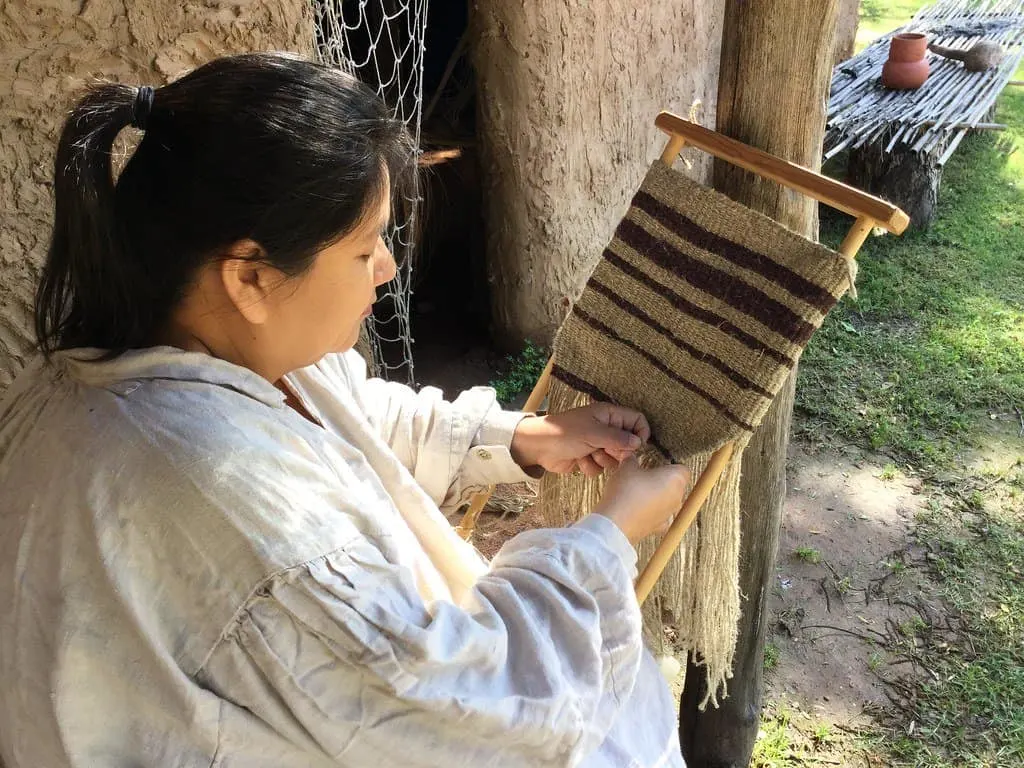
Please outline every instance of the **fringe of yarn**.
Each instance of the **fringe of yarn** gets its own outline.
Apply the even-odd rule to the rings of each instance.
[[[708,693],[700,705],[703,710],[709,702],[717,707],[719,698],[727,695],[727,681],[732,675],[732,666],[740,608],[739,581],[739,483],[742,451],[737,450],[695,522],[686,533],[681,546],[668,563],[657,585],[643,606],[645,640],[655,654],[664,654],[664,623],[672,623],[678,632],[677,649],[691,652],[705,670]],[[546,524],[561,528],[579,519],[595,507],[603,492],[604,480],[575,474],[558,476],[549,473],[541,480],[539,494],[540,508]],[[589,404],[591,398],[552,378],[549,394],[549,412],[556,413]],[[649,537],[638,545],[638,564],[641,571],[657,548],[659,537]],[[710,456],[702,455],[686,462],[694,482],[704,469]],[[640,458],[644,465],[652,466],[664,460],[652,450]]]

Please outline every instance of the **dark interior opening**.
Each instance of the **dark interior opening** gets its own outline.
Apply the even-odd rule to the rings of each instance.
[[[433,0],[428,4],[423,59],[421,143],[423,168],[417,242],[413,258],[410,316],[415,383],[442,386],[450,397],[465,387],[487,383],[499,358],[490,351],[490,316],[476,131],[476,87],[469,54],[468,5],[465,1]],[[375,39],[387,16],[400,11],[399,0],[380,0],[376,3],[343,2],[341,10],[348,31],[348,52],[360,78],[372,86],[396,72],[395,83],[409,82],[414,56],[406,55],[397,61],[387,59],[393,46]],[[391,379],[407,380],[403,345],[386,339],[398,338],[400,328],[393,318],[396,310],[392,302],[383,298],[374,309],[382,342],[381,351]],[[402,113],[412,114],[416,93],[385,86],[384,97],[392,106],[403,100]],[[340,45],[326,31],[323,17],[318,20],[318,46]],[[392,36],[405,32],[404,25],[388,25]],[[399,49],[409,41],[395,40]]]
[[[467,2],[432,2],[429,6],[425,47],[421,144],[424,154],[422,225],[418,252],[414,263],[411,317],[417,382],[442,386],[450,396],[457,390],[489,381],[495,360],[490,350],[490,306],[485,258],[485,234],[482,210],[482,189],[476,137],[476,85],[469,54]]]

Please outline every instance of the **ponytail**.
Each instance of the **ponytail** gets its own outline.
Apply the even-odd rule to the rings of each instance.
[[[156,90],[109,84],[95,86],[74,109],[63,128],[55,160],[55,219],[51,244],[35,303],[36,336],[44,354],[75,347],[95,347],[110,355],[155,344],[201,268],[230,250],[230,245],[246,239],[260,244],[261,260],[290,277],[305,273],[321,250],[353,230],[375,206],[389,183],[395,199],[414,174],[414,155],[409,135],[373,91],[342,71],[280,54],[244,54],[215,60]],[[119,132],[129,124],[143,129],[145,134],[114,184],[111,164],[112,147]]]
[[[129,296],[140,288],[125,254],[115,215],[115,190],[111,160],[113,143],[119,132],[133,122],[137,89],[117,84],[103,84],[93,88],[71,113],[64,125],[55,157],[55,220],[48,257],[36,295],[35,320],[37,339],[44,354],[48,355],[59,348],[89,345],[92,339],[109,336],[116,338],[124,333],[123,324],[133,322],[123,311],[133,303]]]

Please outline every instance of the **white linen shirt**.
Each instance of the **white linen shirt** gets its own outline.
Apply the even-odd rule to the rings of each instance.
[[[438,507],[462,501],[475,487],[525,479],[508,450],[520,414],[501,412],[490,389],[473,389],[448,404],[439,392],[368,379],[358,354],[333,355],[285,379],[318,425],[286,406],[282,392],[252,372],[206,355],[159,347],[99,362],[91,351],[68,351],[21,374],[0,403],[0,755],[8,768],[285,768],[425,766],[682,766],[672,700],[651,656],[642,648],[640,613],[632,591],[636,555],[614,523],[596,515],[564,530],[536,530],[517,535],[489,564],[455,534]]]

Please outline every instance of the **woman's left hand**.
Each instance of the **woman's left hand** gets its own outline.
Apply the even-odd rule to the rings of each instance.
[[[516,429],[511,446],[512,457],[523,468],[539,467],[561,475],[578,469],[588,476],[596,476],[605,469],[618,467],[619,463],[633,455],[646,443],[650,436],[650,428],[644,415],[631,409],[604,403],[596,403],[554,415],[524,418]]]

